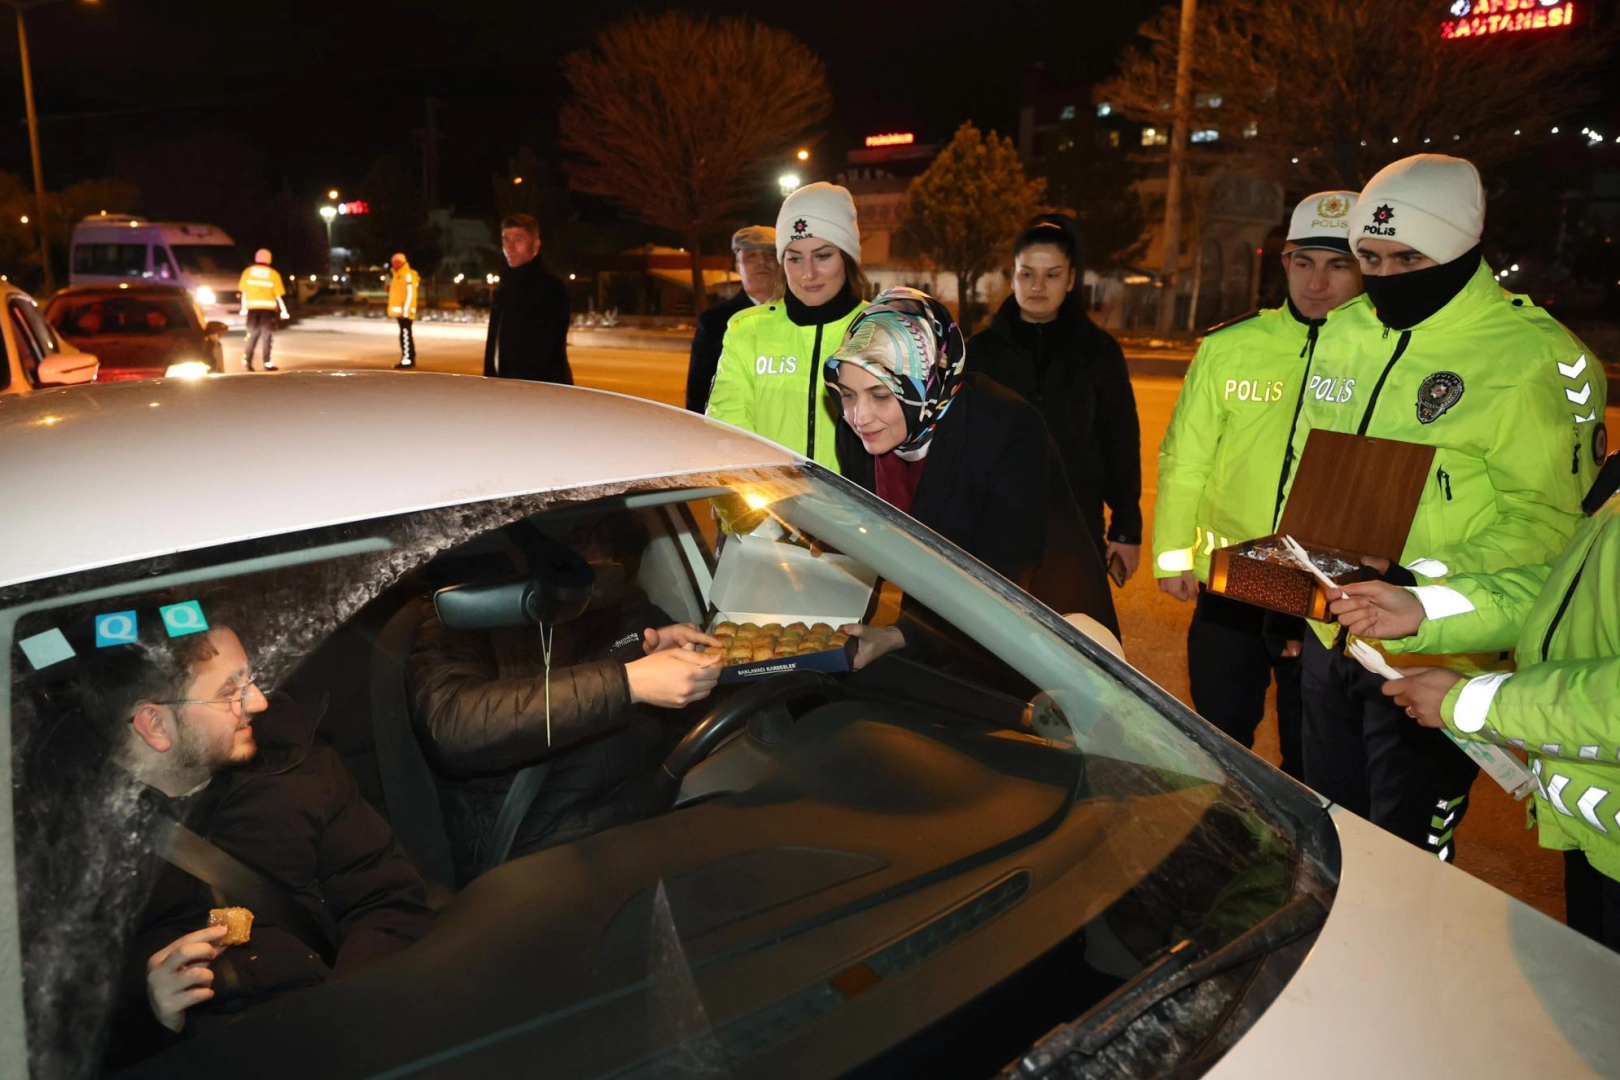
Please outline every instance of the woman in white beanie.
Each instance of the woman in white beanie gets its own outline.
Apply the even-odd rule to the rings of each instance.
[[[837,415],[821,383],[821,362],[837,347],[870,290],[859,265],[860,241],[854,203],[846,188],[821,181],[796,190],[783,202],[776,226],[776,243],[785,281],[785,292],[772,301],[738,313],[728,323],[706,414],[762,435],[838,471],[835,443]]]

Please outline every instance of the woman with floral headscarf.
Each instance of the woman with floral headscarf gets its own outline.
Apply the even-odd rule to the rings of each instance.
[[[898,287],[883,292],[854,318],[840,346],[824,365],[824,380],[838,397],[843,417],[835,440],[842,475],[913,517],[1062,612],[1084,612],[1119,633],[1099,554],[1086,565],[1055,568],[1042,565],[1048,547],[1095,553],[1091,545],[1047,544],[1054,527],[1069,530],[1083,527],[1040,411],[988,377],[966,371],[963,336],[953,316],[939,301],[914,289]],[[857,667],[905,643],[901,628],[858,627],[850,632],[864,640]]]

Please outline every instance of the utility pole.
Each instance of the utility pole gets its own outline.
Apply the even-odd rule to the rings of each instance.
[[[1172,329],[1179,278],[1183,194],[1192,100],[1192,74],[1197,0],[1182,0],[1177,71],[1170,142],[1169,167],[1164,220],[1162,231],[1164,243],[1161,274],[1160,302],[1157,316],[1157,330],[1166,334]]]
[[[422,188],[426,206],[430,211],[439,207],[439,196],[438,143],[443,137],[437,126],[437,108],[443,104],[439,99],[430,96],[425,99],[425,126],[415,132],[422,154]]]
[[[16,6],[15,10],[22,75],[24,85],[26,116],[30,140],[35,197],[35,218],[43,276],[43,295],[47,296],[54,292],[54,280],[49,253],[47,231],[47,213],[37,118],[31,74],[31,67],[25,27],[23,6]]]

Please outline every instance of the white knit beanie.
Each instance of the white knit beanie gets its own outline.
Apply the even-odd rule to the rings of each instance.
[[[1467,160],[1440,154],[1419,154],[1394,162],[1378,172],[1366,185],[1350,218],[1350,232],[1352,247],[1369,238],[1398,241],[1440,263],[1450,263],[1480,243],[1484,227],[1485,196],[1477,168]]]
[[[829,182],[816,182],[794,191],[783,202],[776,225],[776,250],[780,260],[790,242],[810,238],[827,240],[848,255],[858,264],[861,252],[855,205],[849,190]]]

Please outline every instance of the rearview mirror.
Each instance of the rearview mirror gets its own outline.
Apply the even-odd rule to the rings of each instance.
[[[218,321],[210,321],[205,324],[204,330],[207,335],[216,337],[226,334],[229,329],[228,324]]]
[[[36,379],[40,386],[62,386],[89,383],[95,379],[99,365],[98,359],[92,354],[81,352],[61,352],[45,357],[38,365]]]

